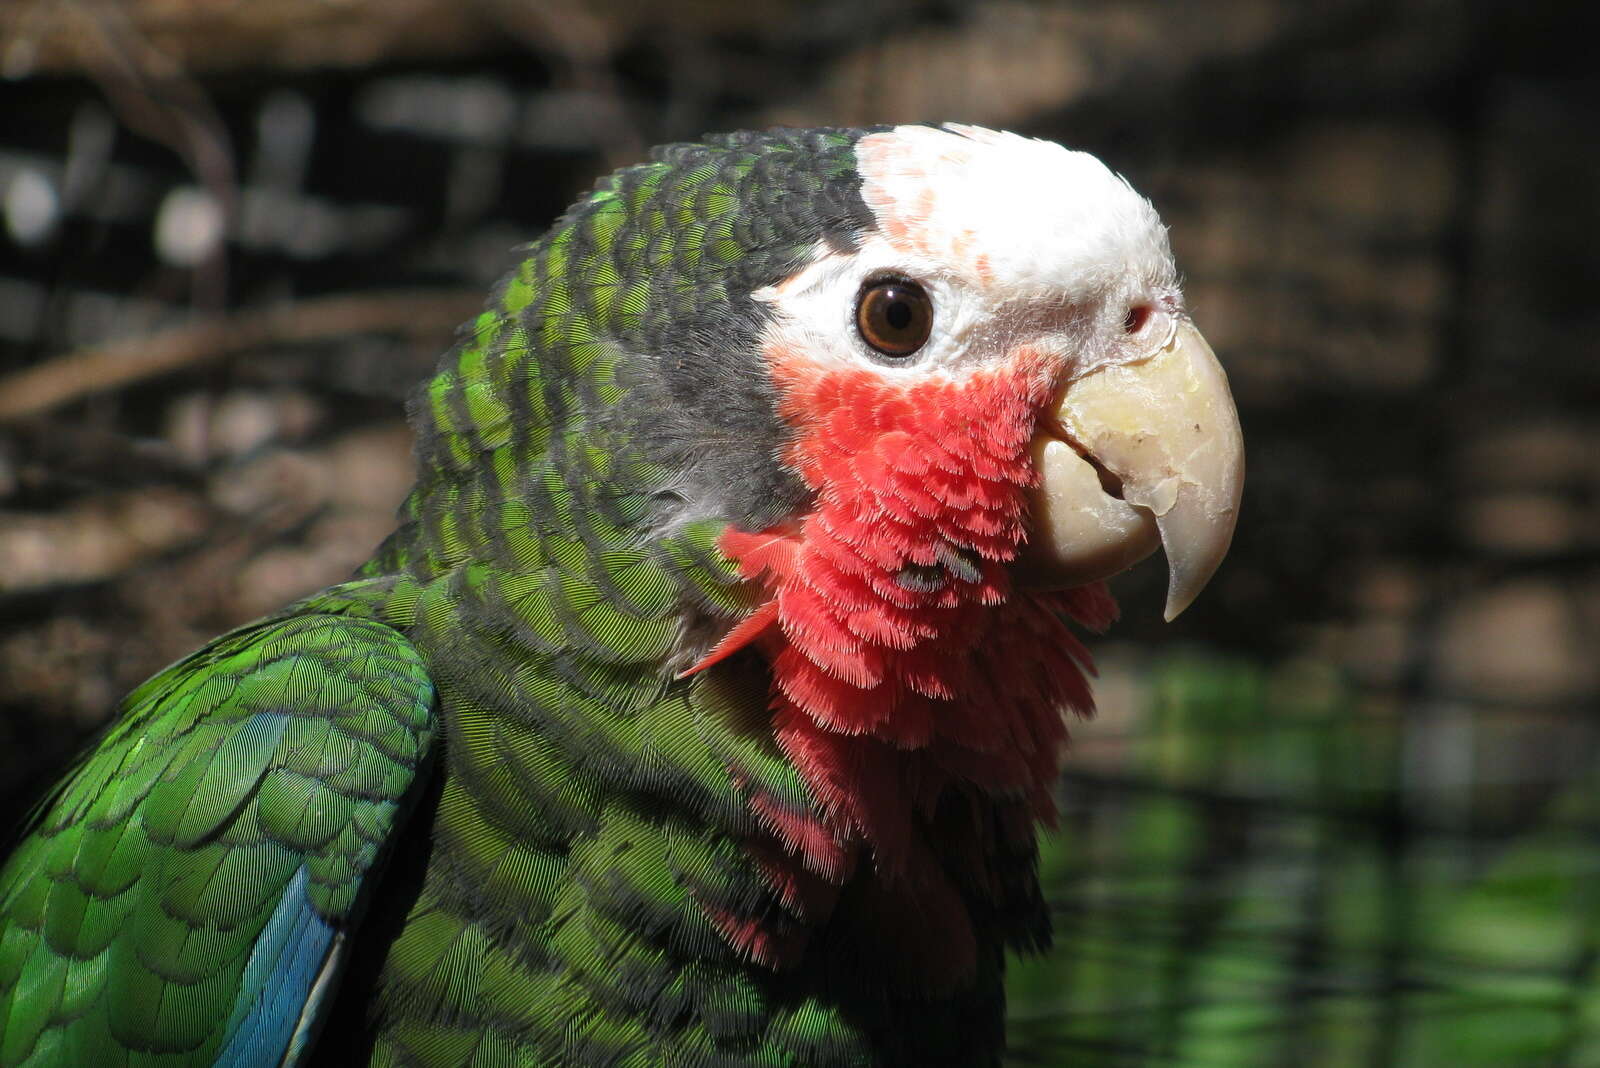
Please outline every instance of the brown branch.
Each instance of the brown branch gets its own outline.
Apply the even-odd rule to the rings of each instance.
[[[205,364],[273,344],[316,342],[364,332],[420,334],[448,329],[479,311],[483,300],[481,292],[442,291],[401,291],[303,300],[174,327],[148,336],[82,349],[0,379],[0,422],[35,415],[70,402],[185,368]]]
[[[324,68],[362,68],[409,58],[429,59],[482,54],[501,43],[494,24],[477,13],[477,3],[451,0],[275,0],[269,3],[220,3],[216,0],[0,0],[0,73],[15,79],[36,74],[86,73],[94,62],[91,20],[110,10],[183,70],[200,73],[253,69],[300,70]]]

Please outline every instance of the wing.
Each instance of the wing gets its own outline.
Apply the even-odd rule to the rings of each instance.
[[[326,614],[262,623],[230,634],[158,675],[129,696],[122,719],[58,790],[0,876],[0,1065],[292,1064],[313,1033],[360,911],[361,891],[385,856],[384,846],[404,819],[436,732],[434,689],[419,655],[400,634],[378,623]]]

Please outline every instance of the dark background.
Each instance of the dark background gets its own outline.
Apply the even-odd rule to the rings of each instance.
[[[1159,623],[1162,570],[1151,564],[1117,580],[1126,616],[1100,650],[1102,717],[1080,731],[1063,797],[1066,819],[1047,859],[1063,946],[1051,960],[1019,970],[1013,1003],[1019,1064],[1600,1064],[1600,788],[1596,788],[1600,615],[1600,83],[1575,4],[1434,2],[822,2],[526,4],[507,0],[10,2],[0,8],[0,732],[0,820],[10,827],[133,684],[218,632],[346,575],[386,533],[411,476],[402,402],[524,243],[597,177],[657,144],[726,128],[951,119],[1014,129],[1096,152],[1152,199],[1171,227],[1191,306],[1232,377],[1250,455],[1245,507],[1231,556],[1201,600],[1175,625]]]

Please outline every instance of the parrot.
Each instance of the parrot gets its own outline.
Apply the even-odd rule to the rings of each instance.
[[[878,1066],[999,1064],[1004,1054],[1006,957],[1046,948],[1052,922],[1039,882],[1038,835],[1052,824],[1070,717],[1091,714],[1093,662],[1081,633],[1103,632],[1119,613],[1105,579],[1164,549],[1169,619],[1195,599],[1229,549],[1243,485],[1243,440],[1225,372],[1186,310],[1165,226],[1151,204],[1091,153],[959,123],[749,131],[665,146],[598,183],[529,247],[410,403],[418,475],[392,533],[353,577],[217,639],[133,690],[109,728],[30,816],[0,877],[0,1065]]]

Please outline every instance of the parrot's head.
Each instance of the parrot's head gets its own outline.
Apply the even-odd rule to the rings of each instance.
[[[700,251],[679,280],[702,297],[636,347],[651,354],[637,365],[661,398],[637,434],[676,472],[684,515],[727,520],[722,547],[754,577],[764,571],[778,596],[773,622],[810,651],[820,690],[831,680],[872,687],[884,678],[884,657],[904,662],[950,652],[929,635],[952,625],[980,633],[965,605],[998,605],[1040,591],[1081,590],[1075,615],[1094,626],[1111,610],[1095,583],[1165,546],[1170,566],[1168,619],[1188,606],[1217,567],[1230,542],[1242,484],[1241,435],[1224,373],[1186,312],[1164,226],[1151,205],[1093,156],[1048,142],[973,127],[912,125],[864,131],[785,131],[718,146],[678,146],[662,154],[691,185],[673,196]],[[622,172],[610,190],[639,204],[634,172]],[[728,215],[707,205],[724,188]],[[752,637],[752,623],[718,654]]]
[[[843,248],[822,238],[802,267],[750,294],[769,315],[756,344],[789,436],[775,458],[835,509],[835,532],[863,542],[903,546],[896,582],[911,587],[968,581],[983,560],[1008,563],[1011,583],[1044,590],[1081,586],[1117,573],[1165,544],[1170,567],[1167,619],[1186,608],[1214,572],[1229,545],[1242,486],[1242,441],[1224,372],[1186,313],[1164,227],[1152,206],[1093,156],[1048,142],[966,126],[904,126],[867,134],[855,143],[855,163],[871,224]]]

